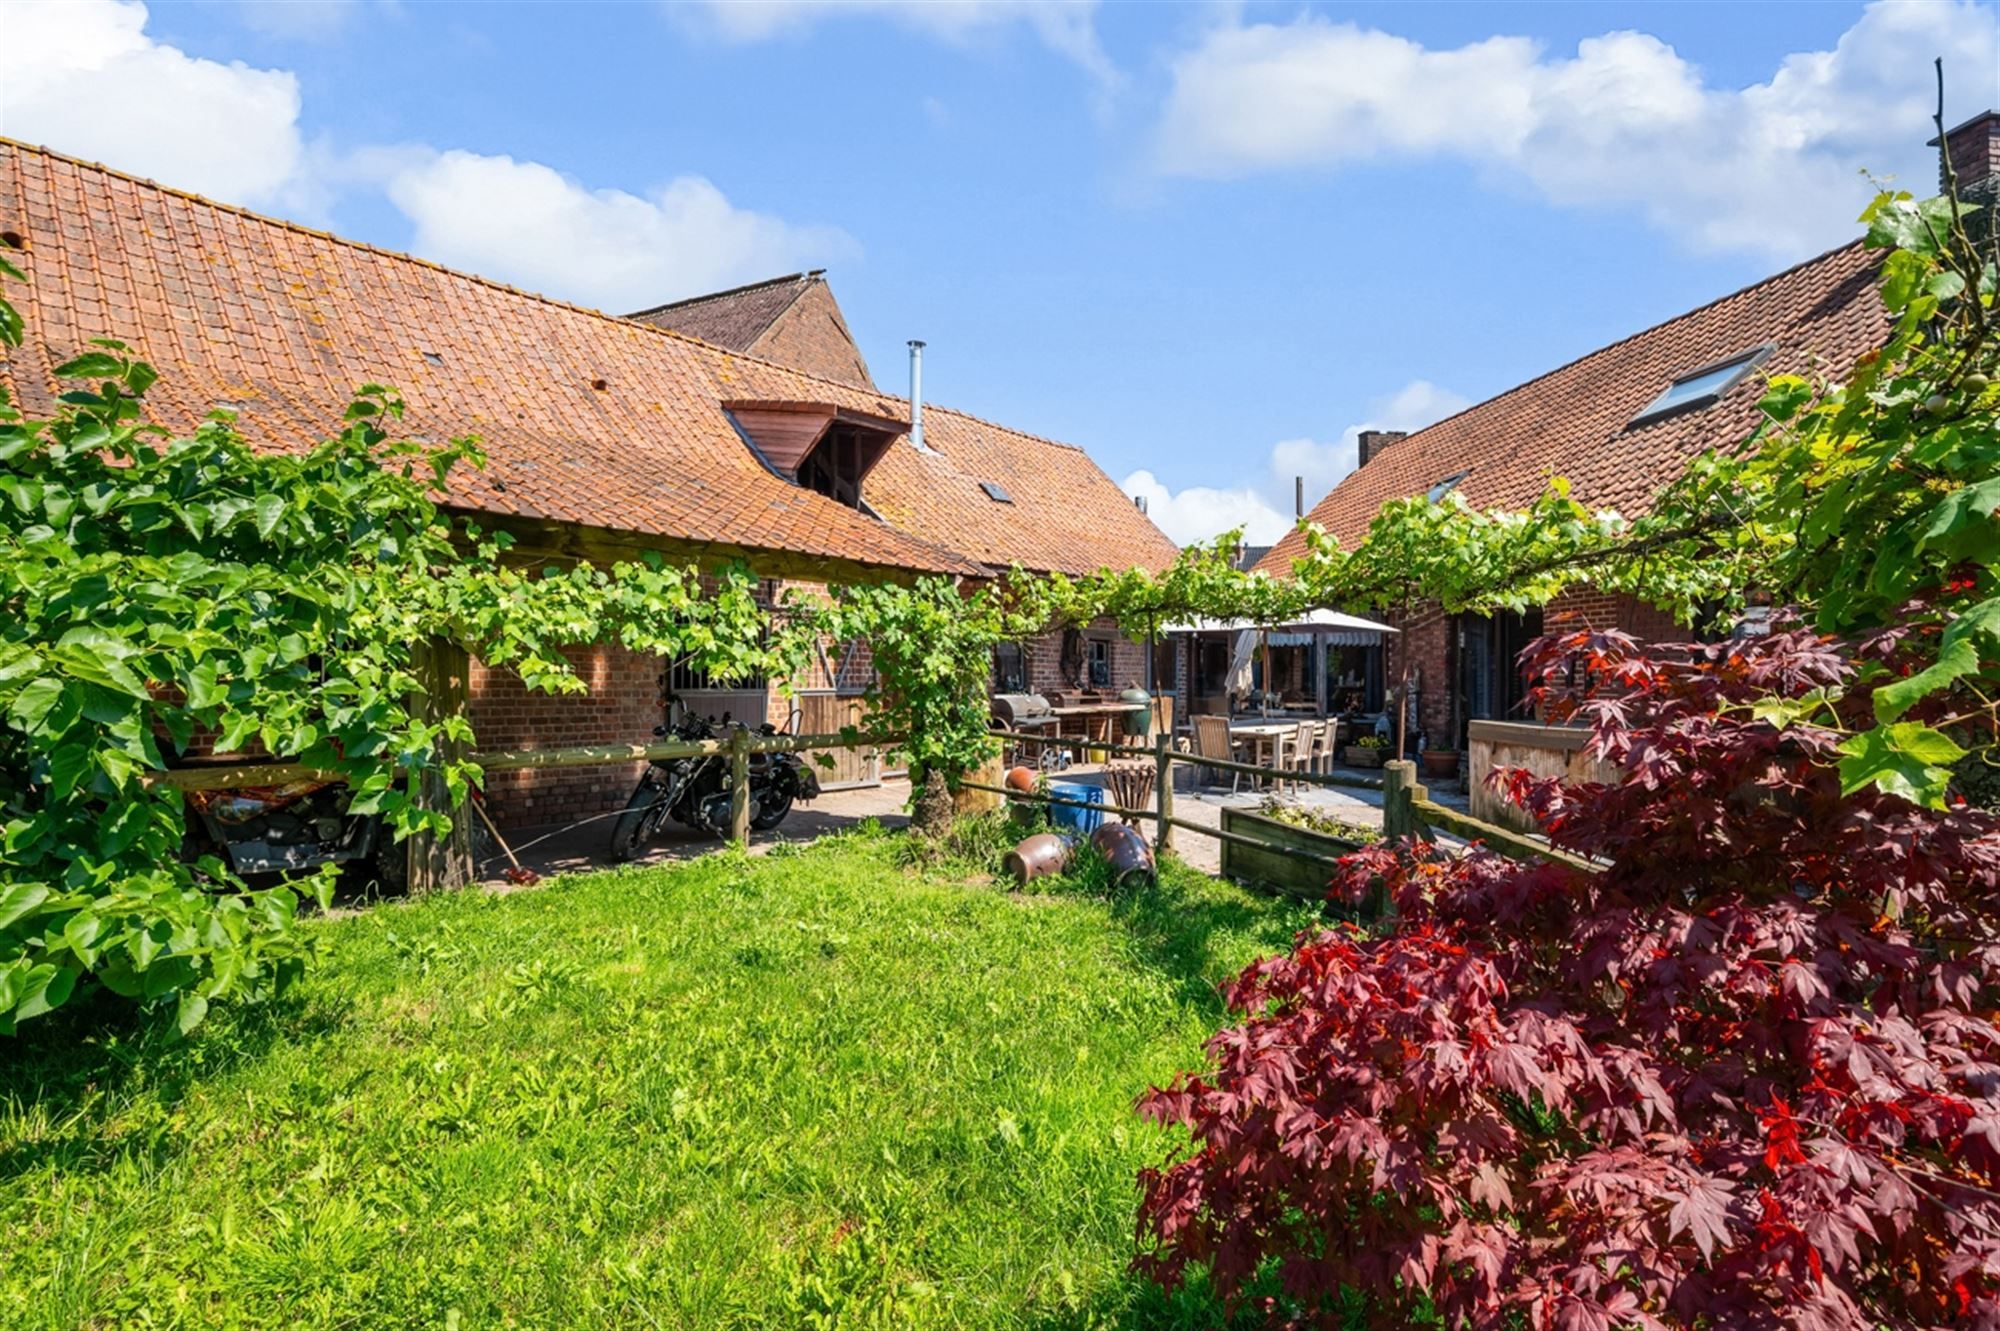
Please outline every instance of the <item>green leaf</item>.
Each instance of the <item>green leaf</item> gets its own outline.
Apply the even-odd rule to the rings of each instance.
[[[257,498],[254,504],[255,524],[258,535],[265,540],[270,539],[284,512],[285,507],[284,500],[278,494],[266,493]]]
[[[1924,670],[1880,688],[1873,697],[1877,719],[1887,722],[1896,720],[1916,702],[1966,676],[1979,672],[1983,658],[2000,654],[2000,597],[1979,604],[1955,619],[1942,634],[1937,659]]]
[[[30,681],[16,696],[8,712],[16,727],[25,732],[36,733],[62,696],[64,685],[61,680],[46,676]]]
[[[1852,735],[1838,747],[1843,756],[1839,764],[1843,793],[1850,794],[1870,786],[1932,808],[1945,808],[1945,796],[1952,776],[1948,766],[1965,756],[1965,751],[1945,734],[1921,723],[1899,722]]]
[[[89,352],[81,355],[57,367],[54,373],[59,378],[109,378],[122,376],[127,364],[120,358],[100,352]]]
[[[0,929],[4,929],[28,915],[50,897],[50,889],[44,885],[36,883],[17,883],[0,890]]]
[[[208,1010],[207,998],[191,991],[181,994],[178,1005],[176,1024],[179,1031],[184,1036],[192,1032],[206,1017]]]
[[[12,1014],[16,1020],[22,1020],[47,1013],[62,1004],[70,997],[80,972],[74,968],[44,963],[36,966],[29,972],[25,989]]]

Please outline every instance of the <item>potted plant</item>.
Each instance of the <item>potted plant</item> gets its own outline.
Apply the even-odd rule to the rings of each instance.
[[[1344,747],[1343,757],[1347,765],[1355,767],[1376,768],[1382,765],[1388,744],[1387,738],[1371,733],[1360,736]]]
[[[1458,772],[1459,752],[1452,748],[1428,747],[1421,753],[1422,767],[1426,777],[1442,780],[1455,778]]]

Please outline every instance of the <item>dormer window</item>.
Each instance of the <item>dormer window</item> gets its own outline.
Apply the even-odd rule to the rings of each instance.
[[[1676,378],[1628,424],[1628,428],[1711,406],[1762,364],[1776,348],[1768,343],[1727,359],[1694,369]]]
[[[868,511],[861,496],[864,479],[896,439],[908,429],[908,422],[819,402],[767,400],[739,400],[722,403],[731,421],[759,461],[784,479],[857,510]]]

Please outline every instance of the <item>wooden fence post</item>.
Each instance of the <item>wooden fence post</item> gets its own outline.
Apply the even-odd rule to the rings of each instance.
[[[1157,821],[1155,843],[1157,853],[1172,849],[1173,784],[1171,736],[1163,731],[1155,739]]]
[[[1411,760],[1399,759],[1385,762],[1383,766],[1384,814],[1384,835],[1391,840],[1411,835],[1421,840],[1431,840],[1430,828],[1414,807],[1417,800],[1427,798],[1427,789],[1416,781],[1416,764]]]
[[[731,781],[730,822],[731,828],[730,839],[738,848],[748,848],[750,825],[749,732],[746,726],[732,730],[729,741]]]
[[[465,746],[457,740],[439,739],[431,762],[411,777],[413,802],[423,810],[446,813],[451,818],[451,828],[443,837],[421,831],[406,841],[409,891],[413,894],[465,886],[473,880],[470,798],[453,808],[442,766],[465,758]],[[412,658],[419,691],[412,700],[414,712],[429,725],[441,724],[447,717],[465,713],[470,665],[468,653],[456,643],[440,637],[417,645]]]

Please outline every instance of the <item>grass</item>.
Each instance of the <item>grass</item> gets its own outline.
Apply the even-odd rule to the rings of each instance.
[[[1130,1108],[1144,1088],[1194,1064],[1222,1014],[1214,983],[1287,940],[1309,915],[1169,864],[1157,889],[1110,900],[1089,863],[1042,895],[1018,895],[977,874],[999,837],[977,833],[938,863],[910,855],[902,838],[871,830],[760,859],[720,853],[684,865],[581,876],[515,895],[458,894],[317,923],[323,961],[282,1004],[218,1017],[186,1042],[115,1008],[56,1014],[0,1050],[0,1326],[22,1328],[129,1325],[368,1327],[1215,1327],[1221,1317],[1199,1288],[1168,1295],[1129,1275],[1137,1172],[1172,1144]]]

